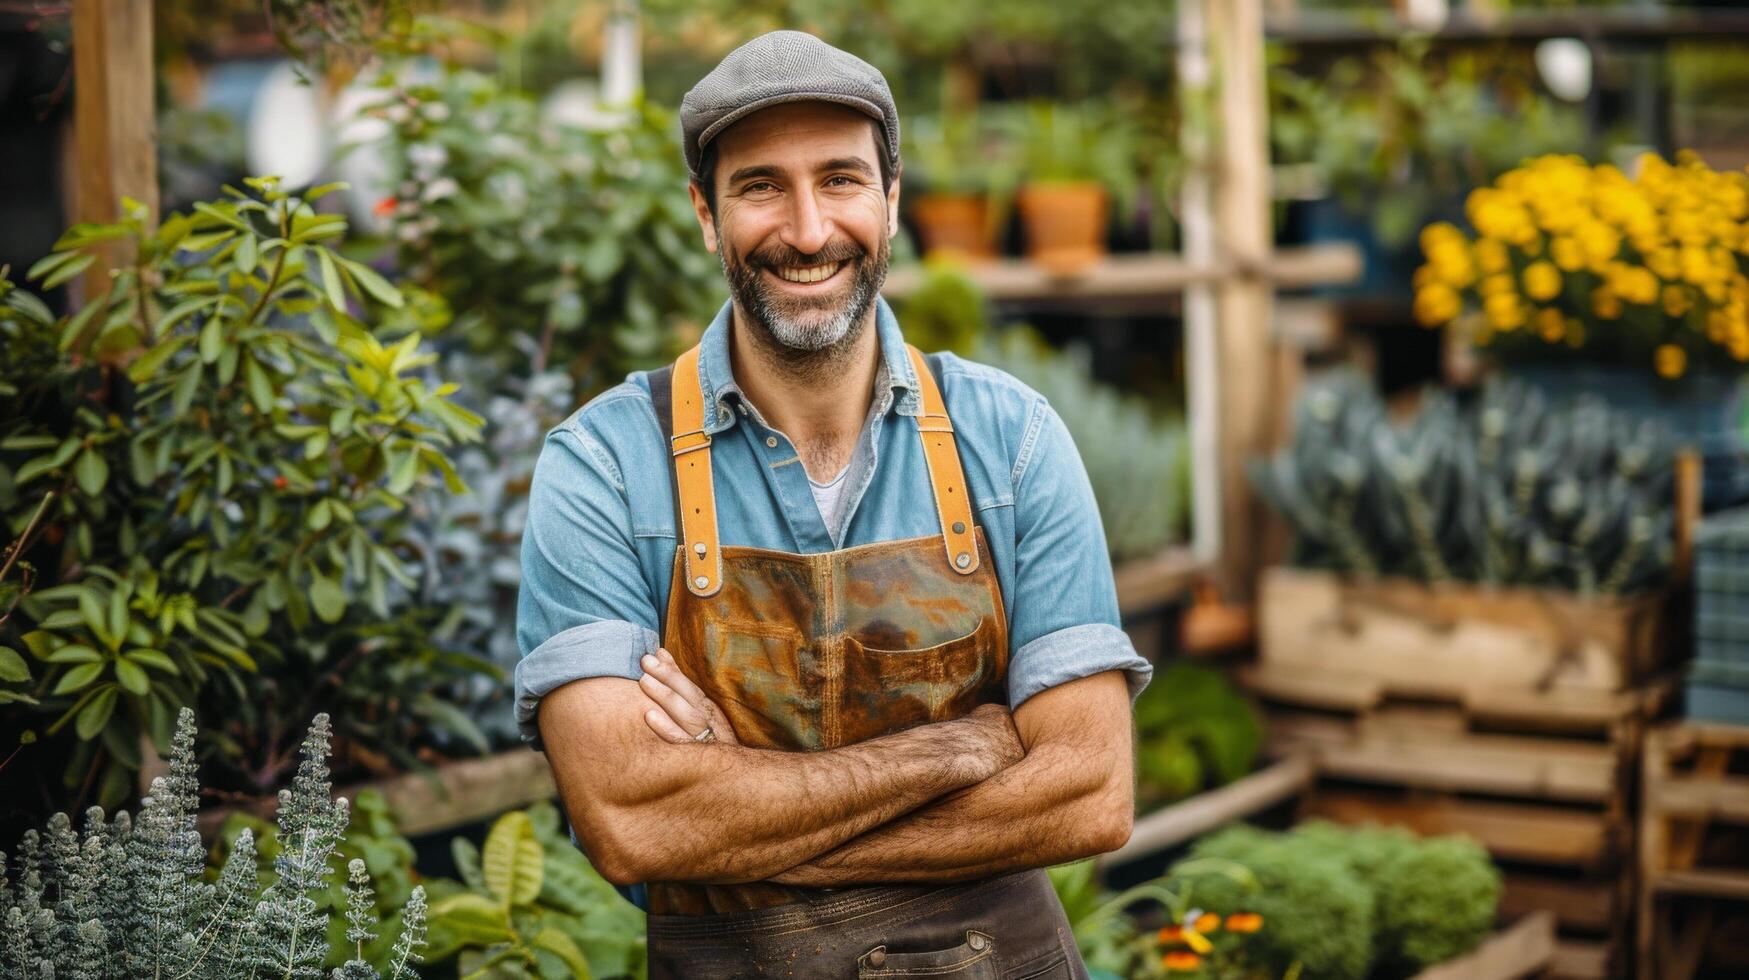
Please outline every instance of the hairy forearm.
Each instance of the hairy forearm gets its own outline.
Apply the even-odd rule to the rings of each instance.
[[[1067,862],[1115,849],[1128,840],[1133,819],[1133,762],[1126,692],[1116,674],[1086,678],[1038,696],[1015,716],[1028,751],[1025,759],[979,783],[853,839],[774,877],[780,883],[815,886],[964,880]]]
[[[1115,849],[1128,839],[1132,814],[1128,771],[1102,779],[1074,778],[1075,770],[1085,771],[1085,762],[1058,752],[1033,752],[1022,762],[980,783],[855,838],[773,878],[785,884],[816,886],[971,880],[1022,869],[1051,866]]]
[[[751,881],[766,878],[955,790],[978,783],[1018,758],[1018,743],[987,716],[921,727],[840,749],[808,753],[776,751],[721,744],[674,745],[625,729],[617,742],[601,733],[599,720],[585,737],[568,738],[563,688],[542,703],[541,725],[562,797],[587,851],[604,874],[617,881]],[[598,753],[603,744],[615,745],[620,765],[604,765]],[[600,712],[599,697],[586,710]]]

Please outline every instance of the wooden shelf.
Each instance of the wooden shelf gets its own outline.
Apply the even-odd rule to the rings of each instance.
[[[1288,757],[1224,787],[1207,791],[1137,819],[1130,840],[1121,848],[1098,857],[1099,866],[1105,867],[1150,856],[1182,844],[1234,821],[1254,814],[1300,794],[1313,780],[1316,771],[1309,759]]]
[[[1199,265],[1171,253],[1128,253],[1111,255],[1073,275],[1058,275],[1035,263],[1018,258],[964,265],[961,269],[991,301],[1002,303],[1056,302],[1075,300],[1165,300],[1176,296],[1190,286],[1255,275],[1283,289],[1339,284],[1357,280],[1363,271],[1363,258],[1357,247],[1344,243],[1278,249],[1268,260],[1251,269],[1233,261]],[[922,266],[911,264],[892,268],[882,294],[891,299],[902,300],[918,288],[926,273]]]
[[[1658,873],[1650,877],[1649,886],[1654,893],[1724,898],[1738,900],[1749,900],[1749,872],[1706,871],[1689,870]]]
[[[1546,913],[1536,913],[1525,917],[1510,927],[1488,938],[1468,954],[1430,968],[1416,975],[1415,980],[1505,980],[1534,975],[1552,961],[1556,951],[1555,926],[1553,917]]]
[[[1406,36],[1425,36],[1439,42],[1475,44],[1505,41],[1530,42],[1573,36],[1594,41],[1656,43],[1673,40],[1715,39],[1749,35],[1749,10],[1620,7],[1607,9],[1523,11],[1505,15],[1481,16],[1465,11],[1454,11],[1437,29],[1429,30],[1403,22],[1389,14],[1372,15],[1336,12],[1302,12],[1293,16],[1267,18],[1264,31],[1268,40],[1302,46],[1361,46],[1394,43]]]

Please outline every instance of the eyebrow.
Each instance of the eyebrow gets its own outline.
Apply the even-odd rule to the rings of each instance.
[[[781,178],[788,172],[783,168],[772,165],[754,165],[737,169],[729,177],[727,182],[732,185],[756,178]],[[870,178],[875,174],[872,166],[866,161],[858,157],[841,157],[824,161],[817,169],[821,171],[848,170]]]

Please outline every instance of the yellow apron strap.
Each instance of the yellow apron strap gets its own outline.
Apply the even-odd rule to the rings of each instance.
[[[922,403],[918,424],[950,567],[959,574],[970,574],[979,568],[980,560],[974,537],[971,505],[951,423],[948,417],[944,401],[922,353],[909,343],[907,349],[917,375]]]
[[[723,582],[710,452],[711,438],[704,430],[703,380],[699,371],[700,352],[697,345],[679,357],[672,373],[671,395],[673,435],[671,439],[680,516],[677,538],[684,554],[686,586],[694,594],[703,598],[715,594]]]

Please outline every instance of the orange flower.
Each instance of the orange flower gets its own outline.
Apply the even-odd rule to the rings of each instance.
[[[1201,957],[1197,954],[1192,952],[1179,950],[1167,953],[1163,958],[1162,963],[1167,970],[1181,972],[1191,972],[1201,968]]]
[[[398,204],[398,200],[395,196],[391,195],[379,199],[372,208],[372,213],[379,217],[387,217],[393,213]]]
[[[1253,933],[1259,930],[1263,924],[1263,917],[1256,913],[1235,913],[1228,916],[1225,922],[1225,926],[1229,931],[1237,933]]]
[[[1180,925],[1171,924],[1161,928],[1157,935],[1157,941],[1161,943],[1175,943],[1182,942],[1184,930]]]
[[[1221,926],[1221,917],[1213,913],[1205,913],[1195,921],[1192,928],[1199,933],[1208,933],[1218,930]]]

